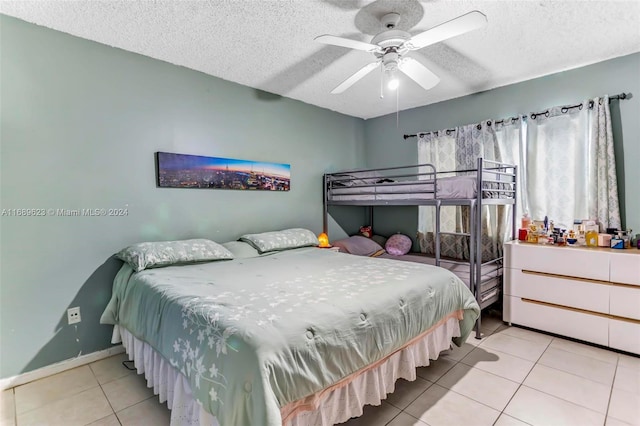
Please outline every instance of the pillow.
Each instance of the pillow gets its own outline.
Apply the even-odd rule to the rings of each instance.
[[[384,253],[386,251],[380,245],[371,239],[363,236],[356,235],[348,238],[336,241],[332,243],[334,247],[339,247],[341,252],[344,252],[356,255],[374,257]]]
[[[258,234],[247,234],[240,237],[240,241],[246,242],[250,244],[258,250],[260,254],[272,251],[277,251],[309,246],[319,246],[319,241],[315,234],[309,230],[301,228],[293,228],[280,231],[267,232]]]
[[[233,254],[234,258],[246,258],[259,257],[260,253],[250,244],[243,241],[232,241],[221,244]]]
[[[154,242],[147,242],[135,244],[125,248],[116,254],[117,257],[127,263],[137,272],[147,269],[175,265],[226,259],[233,259],[233,254],[228,250],[222,246],[210,240],[204,239],[193,239],[189,240]]]
[[[393,234],[387,241],[385,245],[386,250],[389,254],[398,256],[407,254],[411,250],[412,244],[412,240],[408,236],[401,234]]]

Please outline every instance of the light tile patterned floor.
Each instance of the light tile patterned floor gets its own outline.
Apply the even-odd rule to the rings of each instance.
[[[492,316],[483,321],[484,338],[479,341],[471,337],[463,347],[444,353],[428,367],[419,368],[417,381],[411,382],[401,380],[396,383],[396,389],[379,407],[365,406],[363,416],[350,420],[345,426],[397,426],[486,425],[505,426],[534,425],[605,425],[609,426],[640,425],[640,358],[629,356],[516,327],[508,327]],[[126,356],[122,354],[2,392],[0,410],[0,425],[26,425],[160,426],[169,424],[170,412],[147,387],[144,379],[121,365]]]

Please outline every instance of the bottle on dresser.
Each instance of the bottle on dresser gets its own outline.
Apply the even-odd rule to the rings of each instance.
[[[575,219],[574,222],[574,230],[576,235],[577,241],[577,245],[585,245],[591,247],[598,247],[598,238],[599,226],[596,220],[587,220]]]
[[[631,230],[626,231],[618,231],[617,236],[613,237],[612,236],[611,245],[612,248],[618,248],[627,249],[631,248]]]

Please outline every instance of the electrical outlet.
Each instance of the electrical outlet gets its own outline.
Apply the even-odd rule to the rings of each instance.
[[[80,307],[72,307],[74,308],[70,308],[67,310],[68,322],[69,325],[81,322]]]

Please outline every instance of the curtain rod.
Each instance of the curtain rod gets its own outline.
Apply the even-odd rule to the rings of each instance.
[[[622,100],[629,99],[632,95],[624,92],[619,94],[615,95],[609,97],[609,103],[613,100]],[[405,140],[409,138],[416,137],[420,135],[430,134],[434,132],[422,132],[417,134],[404,134],[403,137]],[[577,104],[572,106],[562,107],[562,112],[565,113],[570,109],[577,107],[581,109],[583,104]],[[531,114],[531,118],[535,119],[538,115],[548,115],[548,110],[540,112]],[[448,129],[446,131],[448,135],[456,129]],[[512,121],[518,120],[516,119],[520,118],[516,116],[511,118]],[[505,120],[499,120],[494,123],[503,123]],[[593,105],[593,101],[590,101],[590,109]],[[523,115],[522,118],[527,118],[527,115]],[[491,121],[488,121],[489,126]]]

